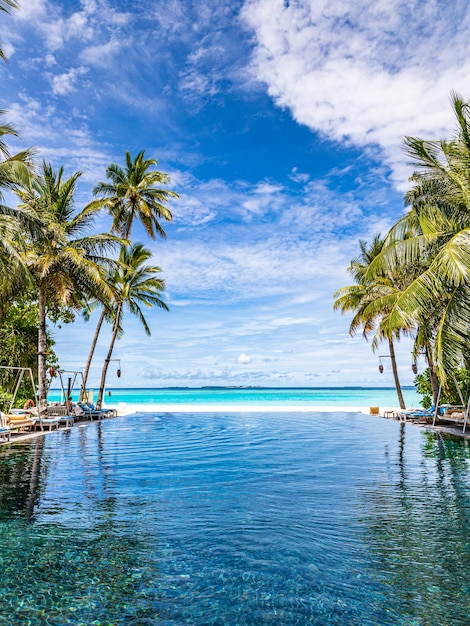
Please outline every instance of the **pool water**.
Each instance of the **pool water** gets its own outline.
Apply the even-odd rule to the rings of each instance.
[[[408,625],[467,624],[470,605],[470,452],[467,444],[409,425],[354,413],[197,414],[132,415],[53,433],[33,441],[0,447],[0,624],[131,624],[300,625],[307,624]]]

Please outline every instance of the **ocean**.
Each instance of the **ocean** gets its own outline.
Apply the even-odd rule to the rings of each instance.
[[[128,405],[178,405],[183,411],[185,405],[193,407],[199,405],[215,408],[231,406],[235,408],[241,406],[257,408],[261,406],[269,407],[275,410],[290,407],[295,407],[315,410],[317,408],[344,409],[345,407],[360,408],[372,406],[387,407],[398,407],[398,402],[395,388],[339,387],[311,388],[205,387],[203,388],[107,388],[104,400],[108,406],[124,403]],[[414,387],[404,387],[403,392],[407,408],[420,406],[420,396]],[[64,398],[59,389],[50,389],[48,401],[60,401]],[[72,395],[74,402],[78,397],[78,389],[75,389]],[[91,392],[91,397],[96,401],[97,389]]]

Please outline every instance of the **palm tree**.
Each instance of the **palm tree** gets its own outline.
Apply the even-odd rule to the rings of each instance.
[[[93,310],[98,307],[102,307],[99,319],[95,331],[83,373],[83,377],[82,386],[80,390],[79,401],[82,402],[85,395],[87,381],[93,357],[101,330],[104,320],[112,324],[114,321],[114,308],[108,303],[103,303],[98,300],[95,300],[85,307],[83,314],[85,320],[88,320]],[[113,273],[107,276],[107,280],[111,289],[113,289],[113,285],[111,281],[113,280]],[[119,329],[117,337],[120,337],[122,333],[122,329]]]
[[[17,190],[23,206],[39,217],[44,225],[43,231],[29,237],[28,245],[23,257],[38,297],[39,320],[38,341],[38,382],[39,410],[44,411],[47,404],[46,369],[46,318],[49,311],[55,307],[81,308],[84,297],[97,296],[104,301],[114,296],[104,278],[104,268],[111,263],[106,255],[121,239],[109,234],[88,235],[96,210],[85,209],[78,213],[74,212],[74,194],[80,171],[65,179],[63,167],[56,172],[45,161],[42,166],[42,174],[37,178],[29,189]]]
[[[174,192],[160,189],[157,185],[166,184],[170,182],[168,175],[150,168],[158,163],[155,159],[144,159],[144,151],[140,152],[134,161],[127,150],[126,155],[126,167],[125,171],[118,164],[111,164],[107,170],[107,176],[110,182],[100,182],[93,191],[94,196],[103,196],[87,205],[93,208],[107,208],[113,217],[113,222],[111,230],[121,234],[124,238],[129,238],[135,220],[140,220],[151,238],[156,238],[156,232],[165,239],[166,235],[159,221],[162,218],[171,222],[172,214],[165,205],[171,197],[177,198],[178,194]],[[103,307],[92,342],[83,375],[82,398],[84,393],[93,356],[102,325],[105,320],[112,322],[113,311]]]
[[[430,141],[412,137],[405,137],[406,152],[413,160],[416,169],[411,179],[414,185],[405,200],[411,207],[408,213],[391,229],[382,252],[369,269],[371,279],[376,274],[391,271],[399,265],[419,265],[421,269],[396,300],[391,310],[389,320],[390,328],[411,324],[432,324],[426,333],[433,338],[433,355],[439,377],[444,383],[468,356],[468,340],[470,325],[470,104],[453,92],[452,102],[457,121],[457,130],[452,140]],[[414,232],[414,236],[402,237],[406,231]],[[429,310],[433,313],[429,319]]]
[[[127,239],[130,237],[133,224],[136,219],[140,220],[149,236],[154,240],[157,234],[164,238],[166,234],[160,223],[161,219],[171,221],[172,215],[169,209],[165,206],[169,199],[179,197],[176,193],[172,191],[161,189],[160,185],[170,183],[169,175],[150,168],[158,163],[155,159],[144,159],[145,152],[141,151],[133,161],[131,155],[127,150],[126,155],[126,168],[122,169],[119,165],[112,163],[107,169],[107,177],[110,182],[98,182],[92,193],[100,198],[89,205],[108,209],[113,218],[112,230]]]
[[[165,281],[157,276],[162,272],[159,267],[145,264],[153,254],[141,244],[140,243],[129,246],[122,246],[118,264],[112,275],[110,282],[114,285],[114,321],[112,335],[108,353],[103,366],[100,387],[96,405],[100,409],[102,404],[107,372],[112,355],[115,341],[119,331],[122,327],[122,319],[126,308],[140,320],[147,335],[152,334],[140,306],[144,305],[149,308],[156,306],[163,309],[168,310],[167,306],[161,298],[161,293],[165,287]]]
[[[362,327],[365,339],[373,335],[372,350],[376,350],[380,342],[387,341],[388,345],[395,385],[401,410],[406,408],[399,379],[394,346],[394,339],[399,339],[401,329],[395,329],[391,332],[388,331],[387,320],[390,304],[399,292],[399,281],[394,276],[376,276],[373,281],[368,278],[368,270],[372,262],[382,251],[385,242],[378,234],[369,246],[364,240],[359,242],[361,253],[358,258],[351,262],[348,271],[355,280],[355,284],[341,288],[335,292],[334,309],[343,312],[354,311],[355,313],[350,325],[350,333],[352,337]]]

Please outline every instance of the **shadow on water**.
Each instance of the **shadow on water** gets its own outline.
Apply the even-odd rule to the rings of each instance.
[[[427,625],[447,624],[458,625],[467,623],[470,604],[470,582],[468,575],[470,564],[470,450],[468,441],[430,431],[422,431],[422,453],[419,460],[407,454],[406,436],[410,431],[401,423],[396,458],[396,474],[389,473],[389,483],[376,483],[377,490],[368,493],[363,503],[368,513],[364,518],[364,534],[372,565],[380,579],[383,591],[394,606],[399,606],[401,614],[396,623]]]

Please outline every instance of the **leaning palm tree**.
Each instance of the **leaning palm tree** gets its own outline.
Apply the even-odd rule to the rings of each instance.
[[[109,348],[102,371],[100,386],[96,407],[101,408],[106,380],[107,372],[112,355],[116,338],[122,326],[122,320],[126,308],[139,319],[142,324],[147,335],[152,334],[142,311],[142,305],[148,308],[157,307],[168,310],[167,306],[161,298],[161,293],[165,288],[165,281],[158,277],[161,271],[159,267],[145,264],[153,254],[140,243],[129,246],[122,246],[119,258],[119,264],[115,270],[111,281],[114,287],[114,321],[112,335]]]
[[[406,152],[413,160],[415,171],[411,179],[414,185],[405,198],[411,209],[389,232],[383,251],[368,268],[371,276],[394,270],[397,266],[418,264],[422,268],[399,296],[390,312],[389,323],[391,328],[409,324],[419,324],[426,319],[429,310],[433,311],[432,321],[433,327],[426,333],[433,336],[433,355],[439,377],[444,383],[468,356],[468,341],[470,325],[470,104],[453,92],[452,102],[457,121],[457,130],[451,140],[431,141],[413,137],[405,137]],[[415,231],[415,236],[402,237],[407,230]]]
[[[374,352],[382,341],[387,341],[398,400],[401,410],[406,408],[399,379],[394,346],[394,340],[399,339],[401,329],[388,330],[387,319],[390,307],[399,292],[399,281],[393,276],[378,275],[372,280],[368,278],[368,270],[372,262],[381,252],[385,242],[380,236],[376,236],[370,245],[363,241],[359,242],[361,253],[359,257],[350,263],[348,271],[355,281],[354,285],[347,286],[337,290],[335,294],[334,310],[340,309],[342,313],[351,311],[355,313],[350,325],[350,333],[353,337],[361,327],[365,338],[373,337],[372,348]]]
[[[66,307],[70,309],[80,309],[84,298],[92,296],[99,297],[104,301],[114,296],[105,280],[103,268],[112,263],[107,254],[122,240],[113,235],[105,234],[89,235],[96,210],[85,209],[76,213],[74,207],[74,194],[80,171],[65,179],[62,167],[56,173],[50,165],[44,162],[41,175],[36,179],[30,188],[16,191],[22,202],[22,206],[38,216],[44,225],[43,230],[29,237],[28,244],[23,256],[33,286],[37,293],[39,314],[38,345],[38,384],[39,410],[44,411],[47,404],[46,365],[46,319],[48,312],[55,307]]]
[[[97,308],[101,307],[101,311],[92,341],[86,363],[84,368],[83,375],[82,385],[80,390],[79,401],[82,402],[85,396],[87,382],[92,361],[98,340],[104,321],[113,324],[115,311],[112,305],[112,302],[103,303],[98,300],[93,300],[84,307],[83,314],[84,319],[88,321],[93,311]],[[111,289],[114,287],[112,283],[115,272],[111,272],[106,278]],[[119,338],[122,334],[122,329],[119,329],[117,337]]]
[[[133,224],[137,218],[141,222],[149,236],[153,239],[158,235],[165,238],[166,234],[160,223],[161,218],[170,222],[173,216],[166,205],[169,199],[179,197],[175,192],[161,188],[161,184],[168,184],[170,180],[168,175],[151,168],[157,164],[156,159],[145,159],[145,152],[141,151],[133,161],[130,151],[126,151],[126,169],[112,163],[107,169],[106,175],[110,182],[98,182],[92,193],[99,198],[92,202],[89,206],[108,209],[113,219],[112,230],[127,239],[130,237]]]

